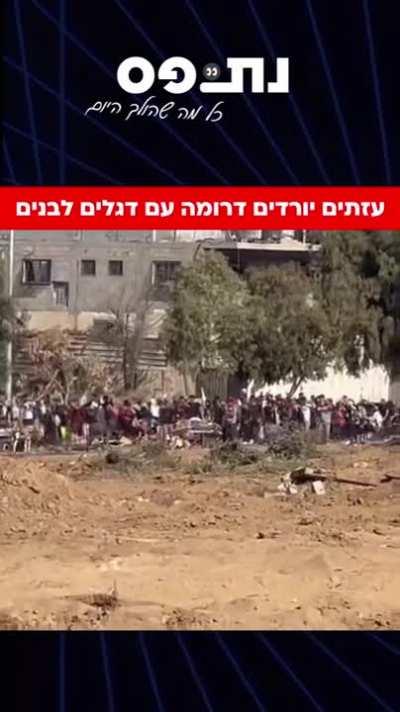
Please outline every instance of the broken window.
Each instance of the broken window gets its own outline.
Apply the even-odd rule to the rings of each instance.
[[[29,259],[24,259],[22,265],[22,282],[25,284],[30,284],[43,285],[50,284],[51,272],[51,260]]]
[[[110,260],[108,264],[109,269],[108,270],[110,276],[123,276],[123,261],[121,260]]]
[[[84,276],[95,276],[96,274],[96,261],[94,260],[82,260],[81,263],[81,275]]]
[[[63,306],[67,307],[69,303],[69,284],[65,282],[53,282],[53,287],[55,303],[57,305]]]

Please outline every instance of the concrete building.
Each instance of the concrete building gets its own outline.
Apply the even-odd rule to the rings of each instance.
[[[164,312],[174,277],[179,267],[190,263],[199,249],[218,251],[225,256],[233,268],[243,271],[250,266],[261,266],[295,260],[305,264],[318,249],[284,236],[280,244],[243,241],[243,234],[240,241],[223,239],[223,231],[101,231],[15,231],[12,293],[16,308],[28,316],[28,330],[37,331],[57,327],[77,332],[86,331],[96,319],[103,318],[123,302],[131,307],[132,312],[146,285],[151,285],[151,316],[148,324],[153,326],[149,337],[156,338],[159,324]],[[5,246],[9,238],[8,233],[2,233],[1,241]]]
[[[282,264],[292,261],[304,265],[308,264],[318,256],[319,246],[301,242],[288,235],[283,235],[278,242],[265,242],[258,240],[250,241],[229,239],[204,243],[204,249],[212,250],[221,254],[225,257],[232,268],[240,273],[244,273],[249,268],[261,268],[273,264]]]
[[[103,231],[14,231],[12,296],[16,311],[24,315],[28,336],[22,338],[13,355],[13,371],[15,376],[31,369],[29,354],[37,333],[54,328],[59,328],[69,333],[70,350],[80,354],[84,351],[113,365],[121,358],[115,350],[85,335],[97,320],[110,319],[110,314],[120,311],[131,316],[131,324],[139,301],[146,300],[146,326],[139,366],[148,375],[154,389],[165,392],[175,390],[183,391],[182,379],[167,363],[159,342],[159,332],[177,270],[192,261],[197,243],[177,233],[153,233],[142,231],[107,232]],[[8,273],[10,235],[4,231],[0,237],[0,248],[3,254],[4,273]]]
[[[147,285],[151,285],[151,317],[148,324],[156,324],[164,311],[170,288],[177,270],[182,265],[188,264],[193,258],[196,243],[179,241],[172,236],[170,240],[162,239],[153,241],[147,232],[61,231],[15,231],[14,245],[13,296],[16,309],[28,315],[28,329],[35,331],[57,327],[74,331],[84,331],[91,327],[95,319],[103,317],[123,302],[127,305],[127,310],[134,312],[135,304]]]

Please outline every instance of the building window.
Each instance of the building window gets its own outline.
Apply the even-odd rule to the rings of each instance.
[[[68,307],[69,301],[69,284],[65,282],[53,282],[53,287],[55,303],[57,305]]]
[[[81,263],[81,275],[84,276],[95,276],[96,274],[96,261],[94,260],[82,260]]]
[[[50,284],[51,274],[51,260],[25,259],[22,264],[22,280],[23,284],[44,285]]]
[[[153,262],[153,284],[155,288],[166,287],[172,285],[175,281],[178,271],[181,266],[181,262],[169,261],[158,262]]]
[[[110,276],[123,276],[123,261],[121,260],[110,260],[108,264],[108,271]]]

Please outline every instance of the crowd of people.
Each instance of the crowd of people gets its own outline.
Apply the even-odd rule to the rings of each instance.
[[[268,438],[268,429],[280,427],[299,428],[307,432],[314,431],[320,440],[326,442],[332,439],[348,440],[352,442],[363,442],[369,435],[391,429],[400,423],[400,412],[393,402],[387,401],[374,403],[363,400],[357,403],[345,396],[336,402],[322,395],[307,398],[301,393],[296,397],[274,396],[270,394],[250,395],[244,390],[238,398],[209,400],[205,397],[154,397],[147,401],[115,400],[108,395],[65,403],[58,398],[35,401],[14,399],[10,404],[0,399],[0,429],[1,433],[13,432],[15,441],[55,445],[70,445],[74,442],[83,441],[89,446],[97,439],[106,441],[123,437],[132,441],[142,439],[159,439],[166,442],[170,441],[178,431],[182,433],[182,424],[192,422],[213,424],[223,440],[240,440],[247,443],[262,442]]]

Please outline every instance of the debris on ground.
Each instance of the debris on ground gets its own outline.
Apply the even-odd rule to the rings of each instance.
[[[278,491],[290,495],[296,495],[299,491],[298,487],[301,486],[303,488],[308,485],[310,491],[318,495],[322,495],[326,493],[325,486],[321,478],[324,477],[320,471],[316,472],[308,467],[300,467],[281,477],[281,482],[278,486]]]
[[[239,468],[257,465],[262,469],[270,470],[272,462],[280,460],[292,460],[309,458],[316,454],[315,448],[305,433],[297,429],[279,427],[266,430],[264,443],[244,443],[236,441],[219,444],[210,450],[210,461],[214,467],[220,465],[232,468]]]
[[[379,614],[393,629],[400,626],[398,603],[400,580],[397,563],[400,546],[400,490],[398,456],[394,448],[349,450],[340,443],[327,444],[314,458],[296,458],[292,461],[272,457],[263,445],[245,445],[237,460],[251,453],[255,461],[247,465],[232,466],[216,459],[211,470],[209,451],[202,447],[174,451],[145,444],[94,453],[0,458],[0,538],[2,557],[0,629],[178,629],[318,628],[330,629],[379,626],[374,621]],[[118,454],[118,462],[106,462],[107,451]],[[119,595],[111,588],[115,578],[122,587]],[[295,591],[301,591],[301,602],[291,603]],[[368,467],[353,467],[354,462],[368,462]],[[340,587],[335,577],[340,570]]]
[[[105,615],[116,608],[120,605],[116,583],[114,583],[112,590],[108,593],[95,593],[82,596],[76,596],[75,599],[89,606],[100,609],[103,615]]]
[[[291,471],[288,476],[291,481],[296,484],[304,484],[309,482],[320,481],[327,478],[326,473],[320,469],[314,469],[306,466],[304,467],[299,467]]]
[[[318,495],[324,495],[326,492],[325,486],[323,481],[319,480],[316,480],[311,484],[313,492]]]
[[[298,488],[293,482],[289,473],[281,478],[281,482],[278,486],[278,491],[288,495],[294,495],[298,493]]]
[[[376,487],[378,482],[372,482],[372,481],[339,475],[327,472],[319,468],[314,469],[309,467],[298,467],[287,475],[291,482],[297,485],[308,483],[314,484],[316,482],[325,482],[354,485],[368,487]],[[318,484],[317,489],[321,490],[321,486]]]
[[[392,474],[386,473],[381,480],[381,482],[400,481],[400,475]]]

